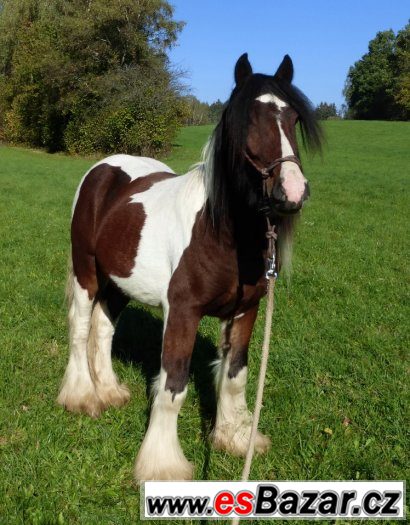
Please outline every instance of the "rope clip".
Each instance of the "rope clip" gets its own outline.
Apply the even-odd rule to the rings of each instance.
[[[275,255],[272,255],[272,257],[268,257],[267,260],[267,270],[265,276],[268,281],[272,278],[276,279],[278,275],[276,269],[276,262]]]

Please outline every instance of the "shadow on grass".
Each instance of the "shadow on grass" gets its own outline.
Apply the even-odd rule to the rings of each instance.
[[[113,354],[121,360],[140,367],[146,382],[146,392],[148,397],[153,379],[157,376],[160,368],[163,322],[148,311],[140,307],[130,306],[124,310],[118,322],[113,341]],[[213,426],[216,410],[216,399],[212,371],[210,364],[217,356],[217,348],[210,339],[202,336],[198,333],[196,339],[190,370],[190,379],[193,380],[194,386],[200,402],[201,427],[203,439],[206,445],[205,458],[200,479],[208,479],[209,462],[211,450],[209,438],[209,433]],[[149,417],[149,411],[147,417],[147,426]]]

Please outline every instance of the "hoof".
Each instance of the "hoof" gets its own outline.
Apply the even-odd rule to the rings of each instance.
[[[176,436],[166,441],[166,436],[149,435],[149,431],[145,437],[136,459],[134,472],[134,476],[137,482],[152,480],[189,480],[193,479],[193,466],[186,458]],[[163,437],[163,441],[161,443],[161,437]]]
[[[100,399],[104,409],[105,409],[111,406],[116,407],[120,407],[126,404],[130,399],[130,392],[126,385],[122,384],[118,384],[111,386],[101,385],[97,385],[96,390],[97,394]]]
[[[71,412],[78,413],[83,413],[88,415],[93,418],[98,418],[104,409],[103,403],[102,402],[95,391],[94,387],[84,392],[79,391],[73,392],[72,389],[69,393],[67,388],[63,387],[57,399],[57,403],[61,405]]]
[[[255,450],[258,454],[262,454],[267,453],[271,446],[271,439],[267,436],[263,434],[258,431],[256,435],[255,446]]]
[[[174,481],[193,480],[193,465],[185,458],[176,462],[165,464],[161,464],[153,457],[152,461],[148,461],[139,454],[136,460],[134,472],[134,477],[137,482],[141,482],[151,480],[172,480]]]
[[[213,446],[217,449],[225,451],[236,456],[245,457],[248,449],[251,430],[250,426],[236,428],[232,425],[223,425],[225,426],[215,428],[213,432],[212,439]],[[255,442],[255,452],[262,454],[267,452],[271,445],[271,439],[258,431],[257,432]]]

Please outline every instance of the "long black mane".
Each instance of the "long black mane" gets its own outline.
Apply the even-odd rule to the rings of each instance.
[[[263,94],[270,93],[277,96],[292,107],[297,113],[303,145],[308,150],[320,150],[322,136],[320,127],[314,115],[312,104],[301,91],[290,83],[274,76],[259,74],[252,74],[241,86],[234,89],[224,109],[222,116],[213,133],[208,148],[208,158],[204,161],[209,163],[206,175],[207,197],[207,214],[214,228],[218,233],[224,224],[229,224],[236,210],[251,209],[257,205],[261,189],[261,181],[249,176],[244,155],[250,120],[250,113],[251,105],[257,97]]]

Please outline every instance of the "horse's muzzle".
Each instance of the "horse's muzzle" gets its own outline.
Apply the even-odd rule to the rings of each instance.
[[[308,199],[310,195],[310,190],[309,185],[306,181],[304,191],[300,199],[296,202],[287,199],[286,195],[283,189],[281,184],[277,184],[274,188],[271,197],[271,205],[274,211],[274,212],[285,215],[297,213],[302,207],[304,202]]]

